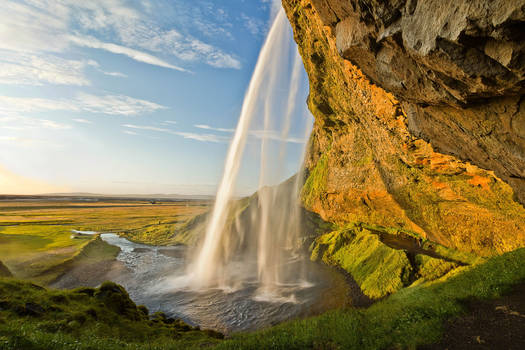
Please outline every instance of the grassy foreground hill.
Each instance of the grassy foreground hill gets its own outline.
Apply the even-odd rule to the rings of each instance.
[[[122,287],[107,282],[97,289],[86,288],[69,291],[48,290],[28,282],[23,282],[8,278],[0,278],[0,350],[37,349],[174,349],[215,347],[219,349],[376,349],[409,348],[438,342],[443,332],[446,321],[467,312],[467,301],[498,298],[512,291],[515,286],[525,282],[525,249],[519,249],[474,265],[459,267],[437,280],[414,285],[403,289],[377,302],[367,309],[348,309],[329,312],[320,316],[287,322],[261,331],[235,334],[227,340],[219,340],[220,335],[192,328],[179,321],[168,319],[161,314],[147,316],[146,308],[135,305]]]

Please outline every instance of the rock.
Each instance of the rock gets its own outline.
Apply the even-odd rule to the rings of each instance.
[[[133,251],[135,253],[146,253],[151,251],[153,250],[149,248],[139,247],[138,248],[134,248]]]
[[[446,246],[483,255],[502,253],[525,245],[525,109],[523,105],[524,81],[524,0],[471,1],[359,0],[283,0],[310,82],[309,107],[316,119],[306,159],[308,177],[301,195],[306,208],[320,215],[323,220],[339,223],[359,222],[409,230]]]
[[[513,187],[520,202],[525,204],[525,139],[522,126],[525,122],[525,111],[522,107],[521,97],[525,91],[525,0],[478,1],[474,5],[471,1],[437,0],[422,1],[412,0],[383,1],[375,0],[311,0],[323,24],[331,26],[339,54],[360,68],[372,82],[392,93],[402,102],[409,117],[409,126],[412,133],[432,143],[438,150],[493,171]],[[489,125],[488,130],[482,124]]]

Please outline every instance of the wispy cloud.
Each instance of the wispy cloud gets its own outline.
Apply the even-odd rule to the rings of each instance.
[[[77,94],[76,102],[82,110],[95,113],[100,113],[114,115],[136,115],[162,109],[166,109],[167,107],[160,105],[156,103],[123,95],[110,95],[100,96],[82,93]]]
[[[88,62],[90,66],[94,67],[95,68],[100,72],[105,75],[116,77],[126,78],[129,77],[125,74],[120,72],[114,72],[106,71],[102,69],[99,63],[93,60],[89,60]]]
[[[162,123],[167,124],[173,124],[171,125],[177,124],[177,121],[171,120],[166,120]]]
[[[173,29],[166,31],[149,29],[138,33],[127,33],[125,39],[128,44],[135,45],[153,52],[164,53],[168,53],[176,57],[181,60],[189,62],[203,62],[211,66],[218,68],[228,68],[241,69],[241,62],[231,54],[226,53],[219,48],[188,35],[184,35]]]
[[[93,0],[89,1],[67,0],[56,1],[48,0],[3,0],[0,5],[0,83],[34,85],[55,84],[83,86],[91,84],[85,73],[87,61],[66,59],[61,56],[70,53],[72,47],[77,46],[103,50],[128,57],[139,62],[184,72],[189,72],[180,64],[189,63],[203,63],[214,67],[240,69],[241,62],[232,54],[225,51],[202,38],[198,38],[188,32],[195,29],[205,36],[211,38],[233,38],[227,28],[232,24],[226,12],[212,3],[201,3],[189,5],[185,2],[175,0],[169,3],[152,3],[148,1],[133,5],[121,0]],[[175,23],[179,28],[163,29],[157,23],[167,9],[177,14]],[[123,73],[98,69],[104,74],[117,77],[126,77]]]
[[[267,30],[267,24],[263,21],[257,18],[251,17],[243,13],[241,13],[241,18],[244,22],[244,26],[252,35],[256,36],[264,34]]]
[[[119,77],[124,78],[129,77],[125,74],[120,72],[110,72],[100,70],[105,75],[116,77]]]
[[[76,45],[85,47],[105,50],[113,53],[127,56],[137,61],[161,67],[172,69],[183,72],[187,72],[187,70],[169,63],[154,56],[144,52],[116,44],[103,42],[93,37],[83,37],[69,36],[69,40]]]
[[[211,130],[215,131],[226,132],[230,133],[235,131],[234,129],[222,128],[218,128],[212,127],[208,125],[204,124],[195,124],[194,127],[207,130]]]
[[[178,131],[165,128],[161,128],[153,126],[142,125],[128,124],[124,124],[123,127],[132,129],[137,130],[142,130],[160,132],[178,136],[188,139],[204,142],[222,143],[226,142],[230,139],[227,137],[204,133],[195,133]]]
[[[14,130],[21,131],[31,129],[43,129],[62,130],[71,129],[70,125],[46,119],[33,118],[29,117],[21,116],[5,116],[0,118],[0,129],[9,130]]]
[[[305,144],[306,140],[302,138],[292,137],[289,136],[284,138],[278,131],[272,130],[266,130],[268,131],[260,130],[249,130],[248,135],[255,138],[260,139],[266,138],[267,139],[277,141],[282,141],[292,143]],[[220,132],[231,133],[235,131],[234,129],[226,128],[213,127],[205,124],[195,124],[194,127],[206,130],[215,131]]]
[[[72,120],[78,123],[87,124],[91,124],[93,123],[89,120],[84,119],[80,118],[73,118]]]
[[[15,53],[5,50],[0,50],[0,84],[27,85],[32,85],[37,86],[45,84],[73,85],[80,86],[90,85],[89,80],[85,77],[84,70],[86,67],[92,65],[93,61],[79,60],[67,60],[51,55],[44,54],[40,55],[21,53]]]
[[[149,101],[138,99],[123,95],[108,95],[100,96],[83,93],[78,93],[74,99],[52,99],[0,96],[0,113],[11,115],[19,113],[50,111],[62,111],[98,113],[112,115],[125,115],[129,116],[152,112],[153,111],[167,108],[163,106]]]
[[[283,138],[283,136],[278,131],[270,130],[264,131],[266,130],[250,130],[248,134],[258,139],[263,139],[265,138],[271,140],[278,141],[282,141],[290,143],[304,144],[307,140],[303,138],[292,137],[290,136]]]

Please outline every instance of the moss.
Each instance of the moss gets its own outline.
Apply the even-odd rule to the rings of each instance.
[[[151,349],[168,349],[198,347],[202,344],[216,344],[217,333],[213,337],[186,324],[180,320],[163,317],[154,322],[149,319],[146,308],[135,305],[123,287],[107,281],[96,289],[86,288],[69,291],[59,291],[43,288],[33,284],[17,280],[0,278],[0,319],[7,321],[0,323],[0,349],[133,349],[147,348],[154,341],[156,347]]]
[[[454,269],[458,267],[457,263],[447,261],[427,256],[428,255],[419,254],[415,256],[415,261],[417,268],[417,283],[420,283],[437,279],[443,276]]]
[[[311,260],[321,260],[331,265],[337,265],[352,275],[362,290],[364,294],[372,298],[380,298],[399,290],[408,284],[412,267],[406,255],[403,251],[390,248],[381,242],[378,236],[365,229],[354,227],[331,232],[320,237],[313,243]]]
[[[326,153],[320,157],[315,166],[310,172],[306,181],[301,191],[301,198],[303,203],[307,209],[311,209],[314,202],[325,190],[327,181],[328,171],[328,158]]]

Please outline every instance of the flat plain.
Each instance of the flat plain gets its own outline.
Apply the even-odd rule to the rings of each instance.
[[[97,235],[77,234],[73,231],[90,231],[104,233],[109,232],[118,234],[139,242],[162,245],[177,243],[174,236],[177,229],[191,218],[208,210],[209,205],[208,201],[156,201],[125,199],[102,199],[98,198],[78,200],[66,199],[43,199],[0,200],[0,259],[16,277],[46,284],[52,282],[62,270],[60,267],[78,255],[90,244],[95,242]],[[99,240],[100,259],[106,259],[118,253],[108,245]]]

